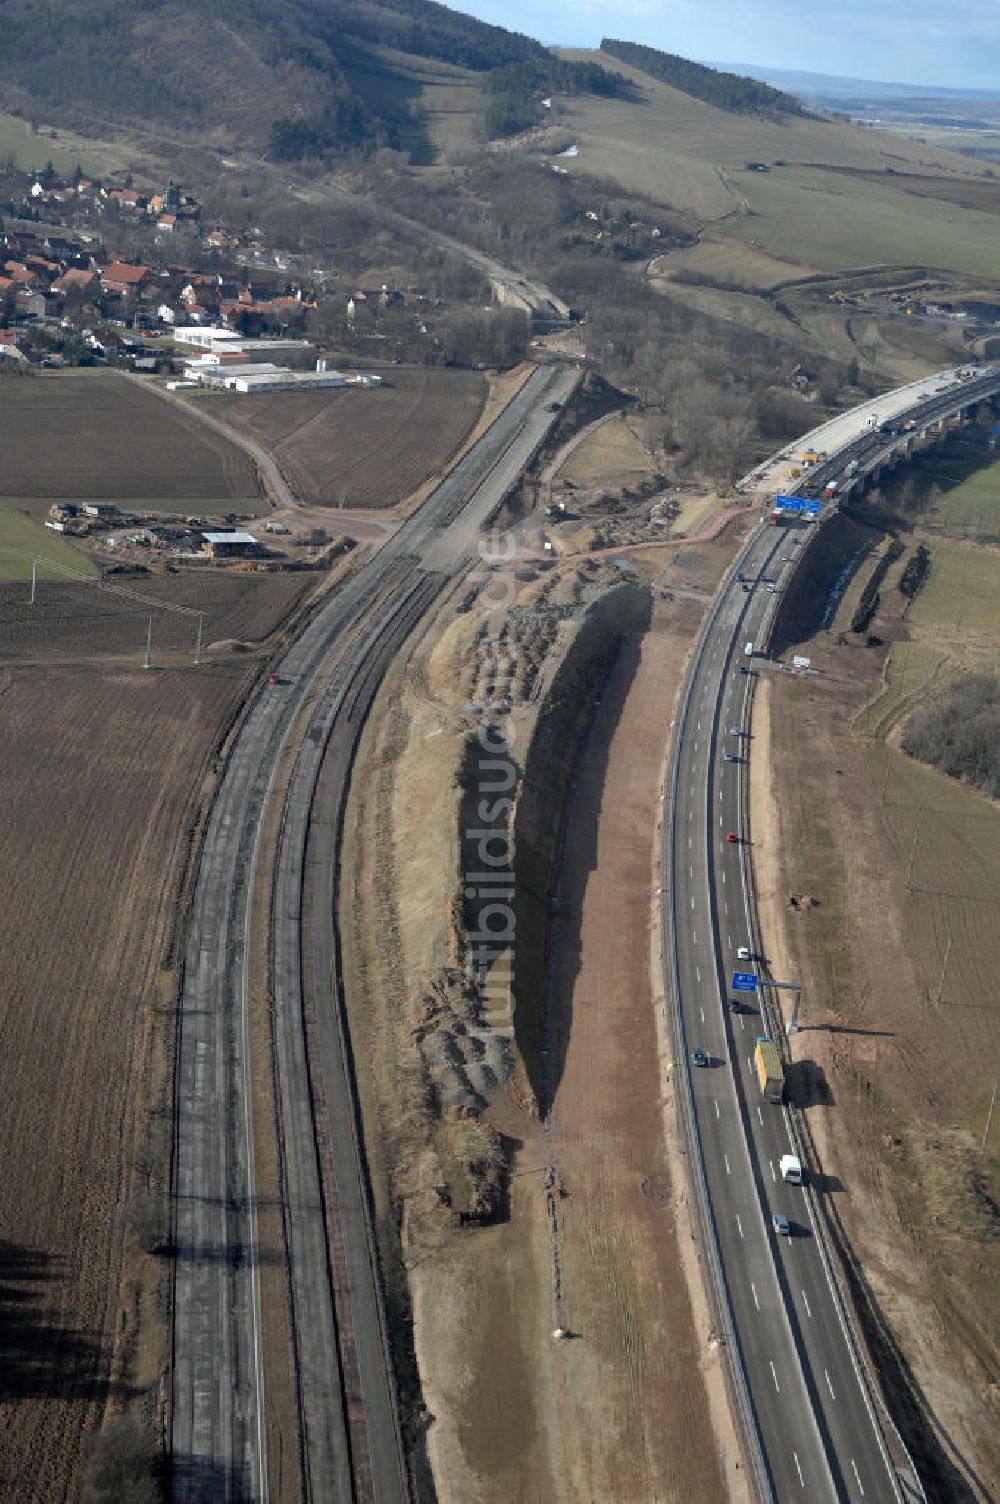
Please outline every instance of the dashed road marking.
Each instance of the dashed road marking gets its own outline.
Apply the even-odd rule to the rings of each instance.
[[[793,1456],[800,1481],[800,1485],[804,1488],[805,1486],[804,1479],[798,1457],[796,1452],[793,1449]]]
[[[701,977],[700,968],[696,966],[695,971],[696,969],[696,978],[697,982],[701,983]]]
[[[864,1496],[865,1492],[864,1488],[862,1484],[855,1460],[852,1457],[851,1461],[852,1467],[856,1477],[861,1495]]]
[[[761,1108],[758,1104],[757,1109],[758,1117],[762,1127],[763,1125],[763,1118]]]
[[[803,1288],[802,1292],[802,1296],[806,1311],[811,1320],[811,1310],[805,1290]]]
[[[772,1181],[776,1182],[776,1176],[773,1161],[769,1160],[769,1165],[772,1177]]]
[[[776,1391],[780,1394],[780,1388],[777,1377],[773,1360],[769,1360],[769,1364]]]
[[[727,1175],[732,1173],[731,1171],[727,1155],[724,1154],[724,1162],[726,1170]]]
[[[737,1213],[736,1218],[736,1222],[741,1239],[745,1238],[744,1237],[744,1233],[742,1227],[741,1221],[739,1216]]]
[[[760,1308],[759,1301],[754,1283],[751,1281],[751,1289],[754,1301],[755,1307],[759,1312]]]
[[[700,1007],[700,1014],[703,1025],[705,1021],[704,1009]]]
[[[836,1398],[828,1370],[824,1369],[824,1373],[830,1394],[834,1402]]]
[[[713,1102],[717,1118],[720,1118],[720,1111],[718,1101]]]

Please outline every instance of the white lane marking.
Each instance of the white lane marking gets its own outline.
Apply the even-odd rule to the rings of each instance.
[[[693,818],[693,811],[689,811],[689,823]]]
[[[779,1386],[773,1360],[769,1360],[769,1364],[776,1391],[780,1394],[780,1386]]]
[[[727,1174],[731,1174],[731,1171],[728,1158],[724,1153],[724,1161]]]
[[[802,1296],[806,1311],[811,1320],[811,1310],[805,1290],[803,1288],[802,1292]]]
[[[693,751],[697,753],[699,746],[699,741],[696,739],[693,744]]]
[[[693,844],[693,839],[690,835],[688,838],[688,848],[690,849]]]
[[[697,730],[700,731],[701,729],[701,722],[699,719],[697,722]]]
[[[691,895],[690,900],[690,904],[692,911],[695,907],[695,900],[694,895]]]
[[[753,1068],[751,1057],[747,1057],[748,1069],[752,1074]]]
[[[760,1309],[759,1301],[755,1286],[751,1281],[751,1289],[756,1309],[759,1311]]]
[[[741,1221],[739,1216],[737,1213],[736,1217],[736,1221],[739,1232],[741,1239],[744,1237]]]
[[[693,943],[697,943],[697,933],[694,931],[692,931],[692,939]]]
[[[720,802],[723,798],[723,792],[720,788],[719,792],[719,796]]]
[[[726,876],[724,872],[722,874],[722,881],[724,885],[726,882]]]
[[[717,1118],[720,1118],[720,1111],[719,1106],[717,1101],[713,1102]]]
[[[690,796],[693,797],[695,792],[695,786],[696,785],[692,784],[690,790]]]
[[[701,983],[701,977],[700,968],[696,967],[696,978],[697,982]]]
[[[693,879],[693,868],[689,863],[689,879]]]
[[[855,1460],[852,1457],[851,1462],[853,1471],[854,1470],[860,1492],[863,1497],[865,1493],[860,1477]]]
[[[835,1402],[836,1398],[828,1370],[824,1369],[824,1373],[831,1397]]]
[[[728,902],[724,901],[724,911],[728,916]]]
[[[739,1023],[741,1030],[745,1030],[745,1022],[741,1014],[739,1017]]]
[[[700,1007],[700,1014],[703,1025],[705,1021],[704,1009]]]
[[[769,1160],[769,1164],[772,1177],[772,1181],[776,1182],[776,1176],[773,1161]]]
[[[761,1126],[763,1126],[763,1118],[761,1109],[759,1104],[757,1108],[758,1116]]]
[[[796,1452],[793,1449],[793,1456],[800,1481],[800,1485],[805,1488],[804,1479],[798,1457]]]

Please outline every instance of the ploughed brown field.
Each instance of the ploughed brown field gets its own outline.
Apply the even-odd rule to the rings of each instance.
[[[150,507],[184,508],[197,503],[243,503],[239,510],[260,510],[260,485],[251,459],[236,445],[198,421],[179,404],[167,402],[118,372],[86,369],[43,373],[35,379],[5,381],[0,409],[0,494],[13,498],[82,501],[99,499]]]
[[[488,391],[483,376],[472,372],[419,368],[383,372],[384,385],[378,388],[296,392],[228,398],[217,415],[266,446],[274,455],[298,500],[307,505],[383,510],[397,505],[444,467],[477,422]]]
[[[156,1378],[162,1367],[152,1296],[136,1306],[136,1246],[125,1216],[141,1196],[147,1164],[165,1185],[167,1127],[147,1120],[152,1078],[159,1079],[176,976],[163,968],[197,802],[218,745],[247,691],[261,651],[212,657],[202,666],[147,672],[121,664],[139,630],[136,618],[119,618],[95,588],[54,586],[39,593],[33,657],[0,656],[0,948],[0,1138],[5,1154],[0,1186],[0,1498],[35,1504],[80,1497],[85,1440],[122,1401],[153,1413]],[[176,576],[137,584],[210,611],[206,637],[263,638],[314,577]],[[23,586],[0,591],[0,643],[26,600]],[[74,650],[97,625],[108,656]],[[189,618],[163,617],[191,637]]]
[[[263,575],[208,571],[171,576],[110,576],[109,583],[115,590],[70,582],[41,582],[32,606],[28,582],[0,585],[0,662],[85,659],[94,654],[127,657],[144,655],[150,616],[152,620],[152,656],[155,667],[158,654],[193,654],[196,640],[196,616],[185,613],[204,612],[203,647],[210,659],[215,645],[240,648],[264,640],[315,583],[318,576],[308,573]]]

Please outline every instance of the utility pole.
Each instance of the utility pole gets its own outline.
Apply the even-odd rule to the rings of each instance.
[[[786,1029],[786,1036],[790,1036],[798,1032],[799,1027],[798,1020],[802,994],[802,987],[799,985],[794,987],[794,997],[791,1017]]]
[[[942,1000],[943,988],[947,967],[953,943],[953,937],[949,936],[943,961],[937,994],[936,1005],[940,1006]]]
[[[993,1089],[986,1127],[984,1133],[981,1148],[981,1153],[985,1153],[986,1145],[989,1133],[997,1094],[997,1085],[995,1084]]]
[[[151,643],[152,621],[152,616],[147,616],[147,633],[144,665],[144,669],[149,670],[151,667]]]

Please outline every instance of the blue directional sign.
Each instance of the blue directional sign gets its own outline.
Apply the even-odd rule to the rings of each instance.
[[[777,495],[775,499],[775,510],[810,516],[817,516],[822,508],[819,500],[810,498],[781,495]]]
[[[748,992],[752,993],[756,991],[758,979],[755,974],[749,973],[734,972],[732,976],[732,990],[740,992]]]

